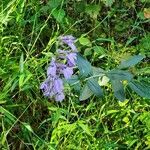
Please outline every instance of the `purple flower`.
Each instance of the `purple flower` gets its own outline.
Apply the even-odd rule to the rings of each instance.
[[[43,82],[40,87],[40,88],[43,92],[44,96],[49,96],[50,94],[48,88],[49,90],[49,87],[47,83]]]
[[[41,84],[40,88],[43,92],[44,96],[48,97],[52,97],[54,94],[52,89],[53,85],[52,81],[53,82],[50,78],[48,78]]]
[[[47,76],[54,76],[52,77],[56,76],[56,71],[57,67],[56,69],[56,63],[54,58],[52,58],[50,65],[47,69]]]
[[[49,77],[41,84],[40,88],[43,92],[43,95],[47,97],[53,97],[54,95],[55,100],[58,101],[62,101],[65,97],[63,92],[64,86],[63,88],[63,83],[62,79],[58,78],[54,78],[56,79]]]
[[[63,92],[59,93],[55,95],[55,100],[61,102],[65,97]]]
[[[47,69],[47,79],[41,84],[40,88],[43,92],[43,95],[47,97],[54,97],[55,100],[61,102],[65,97],[64,93],[64,89],[63,80],[60,78],[64,77],[66,79],[70,79],[73,74],[73,68],[76,64],[77,55],[76,51],[77,52],[76,46],[74,45],[75,41],[75,38],[71,35],[67,35],[69,36],[61,36],[60,38],[61,42],[69,46],[72,49],[67,50],[63,50],[59,49],[55,52],[57,52],[56,59],[52,58],[50,64]]]
[[[67,44],[70,43],[74,43],[75,41],[75,37],[74,37],[71,35],[67,35],[65,36],[60,36],[60,38],[63,42]]]
[[[77,54],[75,53],[71,53],[67,55],[67,63],[69,67],[71,67],[75,66],[76,62],[75,61],[77,58]]]
[[[66,36],[61,36],[60,39],[63,43],[67,44],[73,51],[77,51],[77,49],[75,45],[74,46],[75,40],[75,39],[72,35],[68,35]]]
[[[73,68],[71,67],[66,67],[66,68],[62,70],[63,74],[65,78],[66,79],[72,78],[71,77],[73,73]]]
[[[73,44],[75,43],[68,43],[68,45],[73,51],[77,51],[77,49],[75,45]]]
[[[56,52],[60,55],[62,54],[65,55],[69,53],[70,51],[58,49]]]
[[[63,83],[62,79],[58,78],[54,80],[53,89],[53,90],[55,94],[60,93],[63,91],[64,87],[63,88]]]

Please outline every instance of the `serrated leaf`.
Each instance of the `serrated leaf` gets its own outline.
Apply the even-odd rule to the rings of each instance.
[[[125,68],[131,67],[135,65],[140,62],[144,57],[145,59],[145,56],[141,55],[136,55],[131,57],[127,60],[124,61],[123,60],[119,66],[120,69]]]
[[[92,67],[90,63],[78,53],[77,56],[77,65],[79,69],[81,77],[87,77],[87,76],[92,74]]]
[[[150,84],[148,83],[135,81],[131,81],[129,84],[130,88],[137,93],[137,94],[141,96],[141,97],[150,98]]]
[[[118,80],[111,80],[112,86],[114,93],[114,95],[118,100],[123,101],[126,99],[123,86],[122,82]]]
[[[110,78],[112,80],[125,80],[132,81],[130,80],[134,77],[133,76],[130,72],[122,70],[115,69],[110,71],[107,73],[108,78]]]
[[[93,95],[93,93],[87,85],[86,83],[82,90],[80,95],[80,99],[79,97],[80,101],[83,101],[87,99]]]
[[[65,16],[65,11],[62,9],[55,9],[52,13],[53,17],[60,23],[62,22]]]
[[[90,89],[95,95],[100,97],[101,96],[103,95],[103,92],[100,86],[97,81],[98,80],[91,78],[93,79],[88,79],[87,84]]]

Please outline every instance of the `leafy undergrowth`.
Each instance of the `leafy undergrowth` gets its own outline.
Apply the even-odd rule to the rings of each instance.
[[[143,150],[150,149],[150,103],[148,98],[142,98],[135,93],[125,83],[126,100],[122,102],[118,101],[114,96],[110,85],[105,77],[100,83],[104,90],[104,96],[100,98],[93,96],[84,101],[80,101],[80,91],[76,92],[71,86],[65,85],[65,92],[66,96],[64,101],[60,103],[56,102],[52,99],[45,98],[39,88],[41,82],[46,78],[45,71],[49,63],[57,48],[57,38],[61,35],[71,34],[77,38],[76,46],[81,54],[84,55],[93,66],[101,68],[108,71],[119,65],[121,61],[129,58],[133,55],[145,54],[145,58],[140,63],[129,69],[135,76],[134,78],[148,83],[150,71],[149,63],[150,55],[150,23],[149,0],[131,1],[125,0],[121,1],[109,0],[94,1],[54,0],[29,1],[23,0],[4,0],[0,6],[0,92],[0,149],[20,150],[24,149],[33,150],[58,149],[62,150],[67,149],[75,150],[86,149],[100,150],[123,149],[136,149]]]

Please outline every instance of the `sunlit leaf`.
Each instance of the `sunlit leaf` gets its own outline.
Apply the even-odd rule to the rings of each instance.
[[[91,46],[91,43],[89,39],[84,37],[80,37],[79,40],[80,44],[87,46]]]
[[[62,22],[65,16],[65,11],[62,9],[55,9],[52,13],[53,17],[60,23]]]
[[[88,125],[83,122],[79,121],[78,124],[83,130],[84,132],[85,130],[85,133],[91,136],[92,134],[88,126]]]
[[[27,123],[22,123],[27,130],[31,132],[33,132],[33,130],[31,126]]]
[[[147,9],[146,7],[144,10],[144,17],[148,19],[150,19],[150,8]]]

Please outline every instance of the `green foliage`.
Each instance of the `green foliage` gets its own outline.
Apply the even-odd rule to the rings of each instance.
[[[135,81],[131,81],[129,84],[130,88],[133,90],[139,95],[146,98],[150,98],[150,84],[142,82]]]
[[[87,46],[89,46],[90,48],[91,44],[91,43],[89,39],[84,37],[80,37],[79,40],[80,44]]]
[[[139,62],[144,58],[146,58],[144,56],[140,55],[136,55],[134,56],[133,56],[127,60],[126,61],[122,61],[120,65],[119,64],[119,68],[122,68],[120,69],[125,68],[131,67],[135,65]]]
[[[93,93],[90,89],[87,84],[85,84],[81,92],[80,96],[79,100],[80,98],[80,101],[86,100],[92,96],[93,94]]]
[[[102,90],[100,86],[95,79],[88,79],[87,84],[91,91],[97,96],[102,96],[103,94]]]
[[[85,11],[86,13],[90,15],[91,18],[96,19],[98,15],[101,8],[101,6],[99,5],[90,4],[86,6]]]
[[[133,77],[133,76],[130,72],[122,70],[114,69],[110,71],[108,71],[107,76],[112,80],[126,80],[130,81]]]
[[[92,68],[90,63],[79,54],[77,56],[77,65],[79,69],[80,73],[81,78],[82,77],[86,77],[92,73]]]
[[[124,90],[123,83],[119,80],[111,80],[112,87],[114,92],[114,95],[118,100],[122,101],[126,99]]]
[[[52,11],[52,14],[56,20],[60,23],[62,22],[65,16],[65,11],[62,9],[55,9],[56,10]]]
[[[150,71],[149,64],[150,36],[149,19],[144,16],[144,9],[148,11],[150,0],[131,1],[127,0],[120,1],[110,0],[92,1],[70,0],[1,0],[0,5],[0,103],[0,149],[23,150],[57,150],[66,150],[86,150],[135,149],[143,150],[150,149],[150,126],[149,77]],[[77,38],[76,46],[83,56],[79,55],[77,60],[78,68],[75,68],[75,75],[69,80],[65,82],[65,92],[66,98],[61,104],[55,102],[51,99],[45,99],[39,89],[39,85],[45,78],[45,70],[57,47],[57,36],[71,34]],[[104,94],[102,98],[102,90]]]

